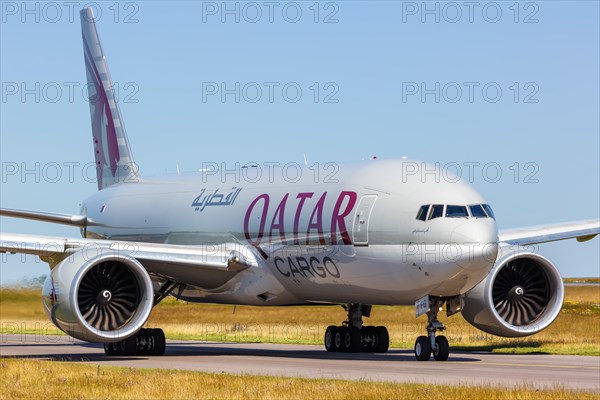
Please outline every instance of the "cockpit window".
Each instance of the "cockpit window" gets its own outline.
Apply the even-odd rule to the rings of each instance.
[[[430,219],[438,218],[443,216],[443,213],[444,205],[443,205],[436,204],[431,207],[429,219],[432,220]]]
[[[487,218],[487,215],[484,210],[482,206],[483,205],[478,204],[476,205],[470,205],[469,207],[471,214],[474,218]]]
[[[488,204],[484,204],[482,205],[488,216],[494,219],[495,219],[495,216],[490,205]]]
[[[447,205],[446,210],[445,216],[448,217],[454,218],[467,217],[469,216],[466,206],[454,205]]]
[[[451,205],[436,204],[432,205],[424,205],[420,207],[415,218],[418,220],[424,221],[442,217],[453,218],[467,218],[471,217],[476,218],[487,218],[489,217],[495,219],[495,216],[491,208],[488,204],[474,204],[466,206],[460,205]]]
[[[418,211],[416,219],[423,221],[425,221],[427,218],[427,214],[429,209],[429,205],[423,205]]]

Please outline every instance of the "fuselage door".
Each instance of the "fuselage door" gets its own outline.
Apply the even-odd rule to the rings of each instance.
[[[368,240],[369,220],[372,210],[377,198],[377,195],[364,195],[361,199],[355,213],[353,225],[353,241],[354,245],[364,246],[368,246]]]

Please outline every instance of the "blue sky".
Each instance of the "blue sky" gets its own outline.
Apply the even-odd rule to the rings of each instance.
[[[339,2],[152,2],[92,3],[101,13],[97,26],[114,80],[120,92],[120,106],[134,154],[144,176],[199,169],[203,162],[294,161],[343,161],[404,156],[459,167],[493,206],[501,229],[599,217],[600,192],[599,59],[599,3],[594,1],[473,2],[471,8],[460,2],[343,1]],[[2,207],[78,213],[80,201],[97,189],[95,183],[85,177],[87,164],[93,159],[78,9],[89,3],[74,4],[75,12],[62,2],[2,2],[0,71],[2,86],[0,134],[2,171],[0,197]],[[554,262],[564,276],[599,276],[599,239],[585,243],[570,241],[540,246],[540,251]],[[12,256],[1,258],[0,280],[5,283],[46,273],[47,266],[31,257]],[[1,218],[1,231],[71,236],[79,235],[74,228]]]

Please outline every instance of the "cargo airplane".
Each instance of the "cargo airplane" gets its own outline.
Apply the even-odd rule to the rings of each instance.
[[[447,360],[450,346],[437,315],[444,309],[448,316],[460,312],[468,322],[487,333],[507,337],[520,337],[534,334],[548,327],[561,311],[564,294],[562,279],[555,265],[528,245],[573,238],[581,242],[594,238],[600,231],[598,219],[498,232],[493,209],[478,192],[462,180],[435,179],[434,175],[404,174],[410,160],[373,160],[352,164],[334,164],[330,173],[316,179],[314,171],[304,166],[292,181],[276,167],[262,172],[257,165],[244,165],[245,180],[208,171],[156,180],[141,178],[134,161],[91,9],[82,9],[81,18],[98,191],[83,201],[80,214],[72,215],[2,208],[0,215],[69,225],[80,229],[82,238],[67,238],[2,232],[0,252],[38,255],[51,269],[43,288],[43,307],[50,320],[64,332],[83,341],[103,343],[106,355],[163,355],[166,346],[163,330],[144,328],[153,308],[169,295],[190,302],[261,306],[341,305],[348,317],[338,326],[329,326],[324,333],[325,350],[333,352],[386,352],[390,342],[386,327],[365,325],[374,305],[415,305],[416,316],[427,315],[422,336],[417,337],[414,348],[416,360]]]

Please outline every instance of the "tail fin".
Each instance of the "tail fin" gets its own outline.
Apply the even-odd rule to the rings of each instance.
[[[95,18],[91,8],[85,8],[80,12],[88,90],[97,174],[98,189],[100,190],[116,183],[135,182],[139,178],[115,96],[114,88],[95,25]]]

